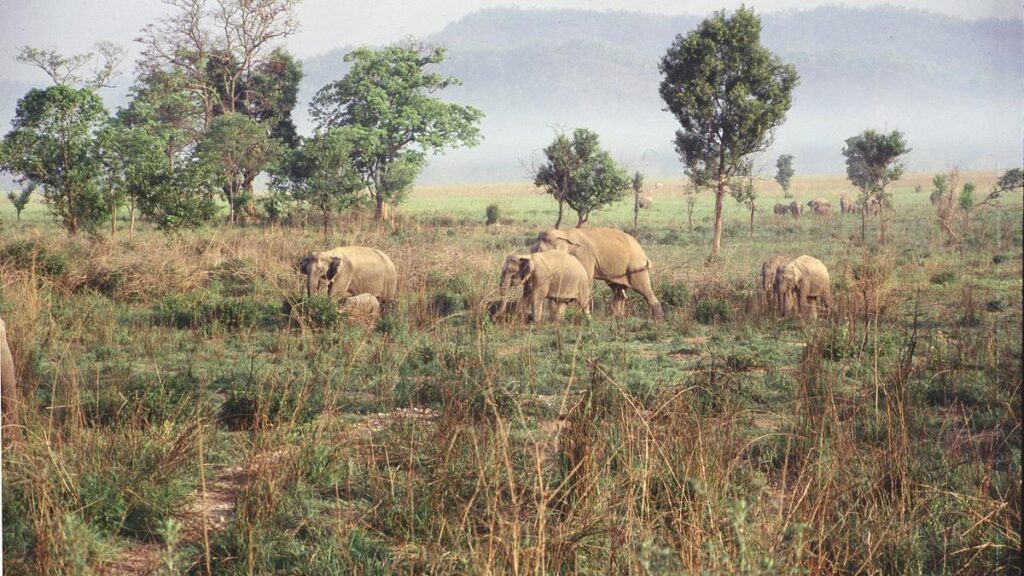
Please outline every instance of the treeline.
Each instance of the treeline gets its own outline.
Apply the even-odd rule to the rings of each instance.
[[[476,144],[480,110],[442,102],[432,95],[458,81],[431,71],[446,56],[442,48],[410,42],[378,50],[358,49],[347,56],[349,73],[319,90],[311,106],[317,132],[310,138],[299,137],[292,116],[302,75],[301,64],[290,53],[274,46],[297,30],[294,9],[299,0],[272,0],[257,3],[232,0],[209,6],[207,0],[187,0],[167,4],[173,12],[142,30],[138,41],[143,45],[128,103],[111,115],[96,92],[114,72],[122,52],[108,44],[98,44],[96,51],[72,56],[23,46],[18,60],[44,69],[54,83],[48,88],[30,90],[18,103],[12,126],[0,145],[0,169],[13,175],[24,187],[11,198],[19,212],[37,189],[51,212],[69,233],[97,233],[107,219],[114,234],[119,210],[127,209],[132,225],[137,213],[165,231],[199,227],[217,217],[223,199],[230,223],[255,214],[254,182],[260,173],[270,173],[273,192],[261,200],[264,214],[274,219],[288,201],[307,203],[326,213],[359,204],[374,205],[378,218],[384,217],[388,203],[402,200],[431,153],[447,147]],[[88,76],[79,73],[91,63],[97,72]]]

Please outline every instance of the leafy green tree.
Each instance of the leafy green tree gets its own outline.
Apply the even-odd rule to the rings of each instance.
[[[749,222],[749,231],[750,237],[753,237],[754,231],[754,221],[756,209],[756,203],[758,196],[755,186],[756,174],[754,167],[754,163],[752,159],[745,159],[738,172],[731,180],[728,186],[728,190],[731,196],[739,203],[743,204],[748,210],[750,215]]]
[[[352,67],[346,76],[321,88],[312,100],[309,112],[321,131],[339,127],[353,127],[352,163],[375,202],[377,219],[383,219],[386,202],[400,202],[424,164],[427,156],[450,147],[475,145],[480,139],[478,123],[484,114],[474,108],[441,101],[433,94],[460,82],[455,78],[442,76],[431,68],[444,60],[445,48],[409,45],[394,45],[378,50],[359,48],[344,58]]]
[[[17,192],[13,191],[9,192],[7,196],[15,209],[17,221],[20,221],[20,215],[27,206],[33,192],[37,189],[37,185],[34,183],[30,183],[22,187],[20,191]]]
[[[319,132],[304,142],[301,147],[291,152],[272,174],[272,186],[276,189],[286,192],[292,199],[310,204],[321,212],[325,235],[328,230],[330,215],[357,204],[361,199],[358,193],[364,189],[362,180],[352,165],[352,151],[354,144],[351,128],[335,128],[324,132]]]
[[[245,173],[258,173],[267,166],[278,149],[277,144],[258,123],[243,115],[235,113],[228,113],[217,117],[205,134],[198,147],[198,156],[214,170],[229,207],[229,222],[236,223],[239,206],[250,203],[251,199],[241,195],[245,190]]]
[[[18,103],[11,131],[5,135],[0,152],[0,169],[14,175],[21,183],[40,186],[47,206],[72,236],[82,229],[92,230],[106,215],[106,202],[97,180],[100,162],[97,152],[96,133],[104,124],[107,114],[99,97],[89,88],[76,89],[65,85],[57,85],[44,89],[32,89]]]
[[[634,197],[634,220],[632,232],[635,237],[638,229],[638,223],[640,207],[644,178],[642,174],[637,170],[633,175],[631,181]]]
[[[790,190],[791,180],[795,173],[793,166],[794,157],[790,154],[783,154],[778,157],[776,164],[776,170],[775,180],[783,189],[785,198],[791,198]]]
[[[699,187],[714,186],[716,197],[714,232],[711,257],[716,259],[720,251],[722,224],[722,205],[730,179],[740,171],[747,156],[766,149],[773,141],[775,128],[782,123],[791,104],[791,94],[798,81],[798,76],[793,66],[785,64],[760,44],[761,22],[751,9],[741,8],[729,17],[722,11],[707,19],[694,31],[685,36],[678,35],[659,64],[663,79],[660,85],[660,95],[682,127],[676,133],[675,146],[691,180]]]
[[[892,206],[891,194],[886,191],[886,186],[901,177],[904,171],[904,165],[899,160],[910,151],[902,133],[897,130],[887,133],[883,133],[868,129],[858,135],[846,139],[842,153],[846,160],[847,176],[851,183],[859,189],[860,193],[858,201],[861,206],[862,224],[861,240],[865,241],[866,219],[870,205],[877,204],[880,224],[880,241],[883,245],[886,241],[885,227],[888,217],[886,210]]]
[[[584,128],[577,128],[570,139],[563,134],[557,134],[555,140],[544,150],[546,162],[535,170],[534,181],[536,186],[545,188],[548,192],[568,205],[577,213],[577,228],[587,222],[591,213],[622,198],[631,187],[632,181],[627,172],[612,159],[609,153],[601,148],[597,133]],[[559,219],[556,223],[556,228],[561,224],[562,212],[560,207]]]

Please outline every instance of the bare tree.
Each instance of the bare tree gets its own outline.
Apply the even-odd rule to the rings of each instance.
[[[125,52],[123,48],[114,42],[100,41],[94,45],[93,51],[66,56],[53,49],[44,49],[27,46],[20,47],[16,60],[21,63],[37,67],[50,77],[54,84],[86,88],[93,90],[114,86],[110,81],[116,73],[124,57]],[[82,76],[82,70],[88,63],[93,63],[90,76]]]

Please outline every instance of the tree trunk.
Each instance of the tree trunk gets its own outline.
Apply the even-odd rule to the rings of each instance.
[[[752,200],[750,203],[750,237],[752,238],[754,234],[754,222],[756,206]]]
[[[886,242],[886,233],[885,225],[884,208],[883,204],[879,201],[879,205],[880,229],[880,242],[883,246]]]
[[[116,215],[117,211],[116,206],[111,208],[111,238],[114,238],[116,231]]]
[[[640,200],[640,191],[636,190],[634,194],[634,220],[632,232],[633,235],[636,236],[638,229],[639,206]]]
[[[581,228],[583,224],[587,221],[588,215],[589,214],[579,213],[578,215],[578,219],[577,223],[575,227],[577,228]]]
[[[560,198],[558,201],[559,203],[558,217],[554,226],[555,229],[559,229],[561,225],[563,219],[564,213],[564,200]]]
[[[723,201],[725,193],[725,182],[724,178],[720,176],[716,192],[715,219],[711,258],[713,260],[717,259],[719,254],[720,249],[723,218]]]
[[[692,217],[692,211],[693,213],[692,207],[688,207],[688,230],[691,234],[693,232]]]
[[[868,203],[865,202],[861,210],[862,221],[861,232],[861,243],[863,244],[866,240],[866,227],[867,207]]]
[[[135,216],[135,205],[133,201],[129,206],[129,235],[133,236],[134,232]]]

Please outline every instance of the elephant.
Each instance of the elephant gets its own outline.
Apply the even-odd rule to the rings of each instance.
[[[797,202],[798,201],[794,201],[789,205],[790,213],[794,218],[798,218],[802,215],[803,211],[803,205]]]
[[[341,306],[341,313],[353,321],[368,324],[372,323],[377,317],[380,311],[380,302],[376,296],[366,293],[359,294],[344,299]]]
[[[583,265],[577,258],[567,253],[558,251],[547,251],[519,257],[518,277],[523,284],[523,293],[518,310],[529,310],[532,321],[538,323],[542,321],[544,301],[549,299],[555,303],[555,318],[560,321],[564,314],[565,307],[568,302],[575,301],[586,316],[590,319],[591,297],[591,279]]]
[[[841,214],[857,214],[859,211],[857,203],[845,194],[841,196],[840,201]]]
[[[790,206],[782,203],[778,203],[774,205],[774,214],[779,215],[787,215],[790,211]]]
[[[809,201],[807,204],[813,211],[816,215],[829,215],[831,212],[831,207],[829,202],[823,198],[819,198]]]
[[[880,208],[880,204],[877,198],[872,197],[868,200],[867,207],[867,213],[873,215],[877,215]]]
[[[509,289],[519,285],[521,281],[519,274],[520,265],[522,260],[530,257],[530,255],[518,254],[508,254],[502,265],[499,280],[499,285],[500,303],[497,308],[492,314],[492,318],[500,318],[508,309],[507,293]]]
[[[780,315],[787,316],[793,311],[794,297],[800,313],[808,312],[812,318],[816,317],[818,304],[831,308],[831,290],[828,270],[822,262],[808,255],[803,255],[777,268],[773,288]]]
[[[376,249],[358,246],[346,246],[322,252],[315,252],[303,257],[298,266],[299,272],[307,276],[307,297],[323,293],[325,289],[334,298],[340,299],[366,293],[375,296],[382,303],[390,302],[395,299],[397,292],[397,276],[395,266],[387,255]]]
[[[637,207],[643,209],[649,209],[653,208],[653,199],[649,196],[642,194],[637,197]]]
[[[783,256],[776,256],[771,259],[762,263],[761,270],[759,278],[762,291],[767,301],[771,303],[773,307],[777,306],[774,296],[774,281],[778,268],[790,262],[791,258]]]
[[[604,280],[613,291],[612,313],[617,316],[625,312],[626,290],[632,288],[646,299],[654,319],[659,320],[665,316],[651,285],[650,272],[652,264],[635,238],[619,230],[597,227],[593,228],[564,230],[551,229],[541,232],[530,249],[531,254],[554,250],[573,254],[583,265],[590,279]]]
[[[13,359],[6,335],[6,324],[0,317],[0,403],[2,403],[2,425],[6,438],[19,438],[19,397]]]

